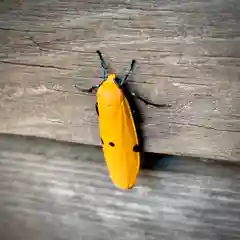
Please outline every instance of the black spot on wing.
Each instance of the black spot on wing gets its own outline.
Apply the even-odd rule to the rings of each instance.
[[[104,144],[102,137],[101,139],[101,143]]]
[[[137,143],[133,148],[133,151],[136,152],[140,152],[140,147]]]
[[[116,145],[112,142],[109,142],[109,145],[113,147]]]

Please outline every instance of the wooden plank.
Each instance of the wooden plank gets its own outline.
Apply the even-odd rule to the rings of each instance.
[[[155,102],[171,104],[173,108],[165,109],[156,109],[141,105],[145,120],[143,126],[146,143],[146,151],[197,156],[238,161],[240,157],[240,109],[239,105],[240,91],[239,77],[240,73],[240,38],[239,21],[240,5],[237,0],[219,1],[160,1],[145,2],[140,0],[131,3],[122,1],[108,1],[107,5],[95,0],[90,2],[78,1],[34,1],[27,0],[18,4],[14,2],[0,2],[6,11],[0,13],[0,39],[1,103],[0,132],[43,136],[63,140],[97,145],[100,143],[97,120],[94,108],[95,97],[78,93],[71,85],[76,82],[83,87],[88,87],[99,82],[97,78],[99,65],[95,50],[100,48],[109,60],[113,68],[120,72],[127,69],[132,58],[137,59],[137,67],[130,81],[133,89]]]
[[[240,189],[239,164],[203,161],[184,157],[169,157],[156,160],[154,171],[141,169],[136,185],[131,191],[122,191],[115,188],[109,178],[101,149],[96,147],[78,144],[70,144],[31,137],[14,136],[0,134],[0,239],[17,240],[33,239],[40,240],[74,239],[108,240],[117,239],[146,240],[169,239],[173,240],[232,239],[239,239],[240,233],[239,225],[240,221],[239,213],[240,209]]]

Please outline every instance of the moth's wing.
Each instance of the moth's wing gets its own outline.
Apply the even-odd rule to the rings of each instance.
[[[100,133],[104,143],[103,146],[104,155],[109,171],[109,173],[114,184],[119,187],[125,189],[131,188],[135,184],[137,175],[139,170],[140,160],[140,153],[136,151],[136,147],[138,144],[138,140],[134,123],[133,119],[127,99],[123,95],[123,101],[118,106],[117,104],[111,107],[107,108],[103,108],[99,110],[102,118],[100,122]]]

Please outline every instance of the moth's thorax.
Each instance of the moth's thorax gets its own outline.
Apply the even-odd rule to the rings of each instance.
[[[114,74],[110,74],[107,79],[102,83],[97,92],[97,96],[98,102],[100,105],[108,106],[110,107],[117,106],[122,103],[124,96],[122,90],[120,89],[115,81],[116,75]]]

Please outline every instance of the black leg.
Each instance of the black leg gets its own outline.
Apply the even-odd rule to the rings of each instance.
[[[98,88],[98,84],[97,86],[92,86],[91,88],[87,89],[82,89],[78,87],[80,86],[74,85],[74,87],[83,92],[85,92],[89,93],[94,92],[92,91]]]
[[[96,103],[95,106],[97,115],[99,116],[98,103]]]
[[[159,104],[153,103],[143,98],[135,93],[131,92],[131,94],[143,102],[147,105],[150,105],[158,108],[171,107],[171,105],[165,104]]]

